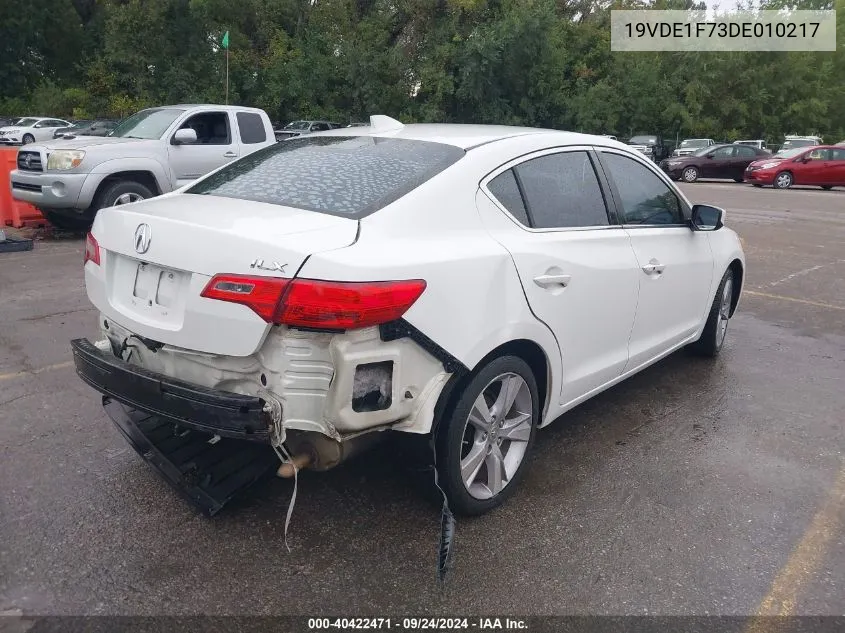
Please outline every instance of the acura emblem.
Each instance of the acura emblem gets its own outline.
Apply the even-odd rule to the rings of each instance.
[[[143,254],[147,252],[150,246],[151,240],[151,230],[148,224],[142,223],[137,228],[135,232],[134,245],[135,243],[135,249],[139,254]]]

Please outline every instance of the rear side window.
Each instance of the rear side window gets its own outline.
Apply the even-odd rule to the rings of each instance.
[[[466,153],[458,147],[434,142],[372,137],[306,136],[288,139],[252,153],[195,184],[186,193],[211,195],[262,202],[354,218],[363,217],[378,210],[405,195],[459,160]]]
[[[488,183],[487,187],[493,195],[518,221],[527,226],[530,225],[521,193],[512,169],[508,170],[497,176]]]
[[[241,142],[245,144],[252,144],[261,143],[266,141],[266,134],[263,120],[259,114],[247,112],[237,112],[236,117],[240,134]]]
[[[735,149],[735,155],[740,158],[753,158],[757,156],[757,154],[752,147],[746,146],[737,146]]]
[[[575,151],[547,155],[527,161],[514,168],[520,180],[534,228],[560,228],[602,226],[609,224],[606,207],[594,168],[587,152]]]

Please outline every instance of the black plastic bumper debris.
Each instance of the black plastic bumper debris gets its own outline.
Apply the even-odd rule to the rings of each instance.
[[[210,389],[129,364],[110,353],[105,353],[86,339],[75,339],[71,343],[77,373],[85,382],[104,395],[135,409],[189,428],[231,438],[252,440],[270,444],[269,416],[263,411],[264,402],[257,397]]]
[[[136,451],[163,476],[166,481],[208,516],[217,514],[226,503],[249,487],[274,471],[278,465],[278,459],[270,446],[241,440],[223,439],[211,434],[184,427],[169,420],[128,407],[105,395],[102,403],[106,412]]]
[[[33,243],[31,239],[14,238],[12,237],[6,236],[4,240],[0,240],[0,253],[9,252],[15,252],[28,251],[33,249]]]

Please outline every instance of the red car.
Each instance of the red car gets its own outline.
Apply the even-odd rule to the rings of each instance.
[[[791,149],[749,164],[744,174],[744,181],[758,187],[771,184],[774,188],[785,189],[795,185],[815,185],[827,190],[837,186],[845,187],[845,147],[837,146],[815,146]]]

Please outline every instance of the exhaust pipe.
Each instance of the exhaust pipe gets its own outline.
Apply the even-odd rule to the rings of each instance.
[[[285,444],[289,452],[292,456],[291,461],[283,464],[278,468],[277,475],[283,478],[292,478],[296,470],[310,469],[320,471],[324,471],[333,468],[350,458],[369,449],[385,438],[387,434],[383,432],[372,432],[339,442],[320,433],[295,431],[289,431]]]

